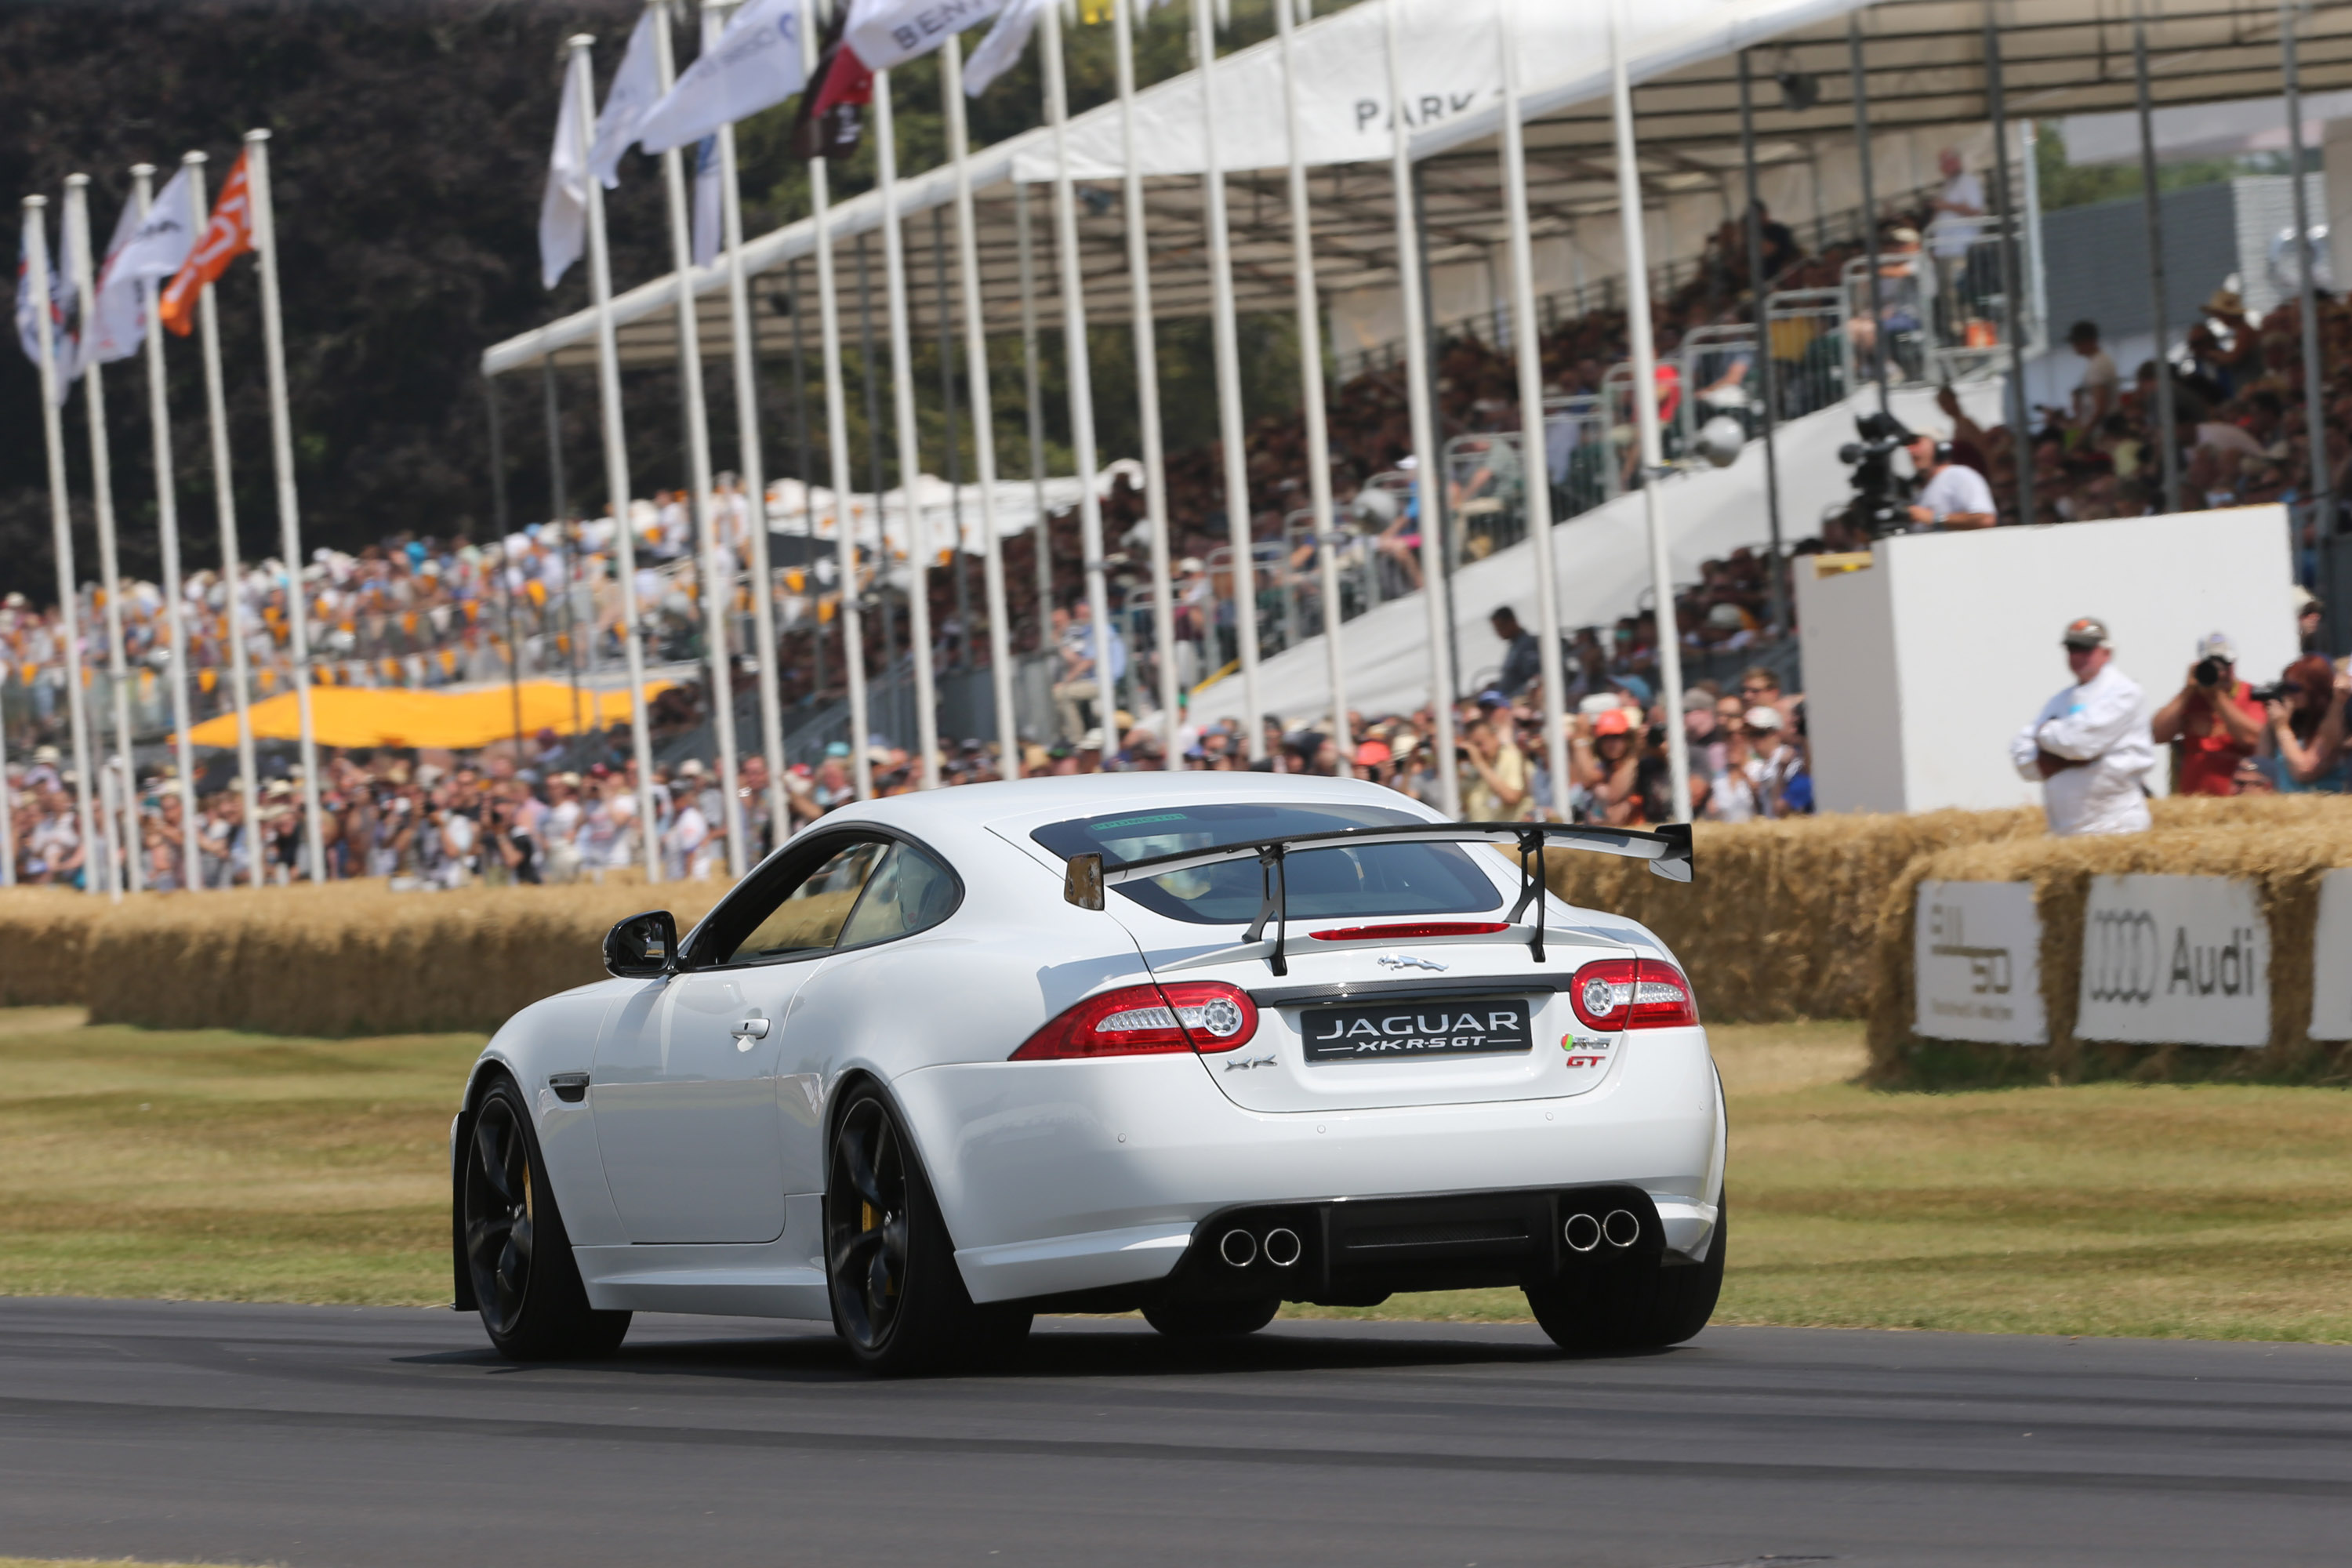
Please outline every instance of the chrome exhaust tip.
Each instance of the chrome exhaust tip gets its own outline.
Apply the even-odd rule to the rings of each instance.
[[[1591,1252],[1599,1246],[1602,1238],[1603,1228],[1601,1221],[1589,1213],[1579,1212],[1570,1215],[1563,1226],[1563,1239],[1570,1249],[1580,1254]]]
[[[1303,1255],[1303,1245],[1297,1234],[1286,1227],[1278,1227],[1269,1231],[1265,1237],[1263,1249],[1266,1260],[1278,1268],[1286,1268],[1295,1266]]]
[[[1631,1211],[1620,1209],[1611,1212],[1601,1225],[1601,1234],[1612,1247],[1621,1249],[1630,1247],[1640,1239],[1642,1228],[1639,1217]]]
[[[1225,1232],[1218,1245],[1219,1255],[1228,1265],[1236,1268],[1244,1268],[1256,1259],[1258,1249],[1255,1238],[1246,1230],[1236,1228]]]

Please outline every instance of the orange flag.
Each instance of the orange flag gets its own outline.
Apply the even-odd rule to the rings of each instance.
[[[215,281],[236,257],[252,249],[251,211],[246,155],[240,153],[219,193],[205,227],[190,249],[187,258],[162,291],[159,315],[163,324],[177,335],[186,336],[193,331],[194,308],[202,289]]]

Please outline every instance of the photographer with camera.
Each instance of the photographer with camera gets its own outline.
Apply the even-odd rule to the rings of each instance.
[[[2239,793],[2238,768],[2260,746],[2264,722],[2263,702],[2251,686],[2235,676],[2236,648],[2229,636],[2216,631],[2201,640],[2183,689],[2154,714],[2150,726],[2153,742],[2175,747],[2175,792],[2185,795],[2232,795]]]
[[[2068,624],[2061,638],[2075,683],[2055,694],[2011,741],[2011,761],[2024,779],[2042,782],[2050,832],[2058,836],[2143,832],[2152,825],[2142,778],[2155,764],[2155,752],[2141,688],[2112,664],[2112,641],[2104,621],[2084,616]]]
[[[1952,442],[1916,434],[1906,445],[1918,477],[1914,504],[1907,509],[1913,530],[1963,531],[1993,527],[1998,521],[1997,505],[1988,482],[1977,469],[1956,460]]]

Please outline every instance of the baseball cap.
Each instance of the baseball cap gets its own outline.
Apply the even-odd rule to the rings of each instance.
[[[2068,624],[2062,637],[2063,645],[2074,648],[2089,649],[2110,646],[2110,634],[2104,621],[2095,617],[2085,616],[2076,618]]]
[[[1391,748],[1383,742],[1376,740],[1367,740],[1357,747],[1353,761],[1357,766],[1371,766],[1389,762],[1392,757]]]
[[[1602,736],[1629,733],[1631,727],[1631,721],[1627,710],[1618,708],[1594,717],[1593,727],[1595,736]]]
[[[1748,710],[1744,717],[1746,725],[1753,730],[1772,731],[1780,729],[1782,723],[1781,716],[1777,709],[1768,705],[1758,705]]]
[[[2238,654],[2233,642],[2225,633],[2217,631],[2202,638],[2198,645],[2198,655],[2200,659],[2210,658],[2228,663],[2235,663]]]

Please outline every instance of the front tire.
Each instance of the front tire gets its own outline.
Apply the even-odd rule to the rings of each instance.
[[[1693,1266],[1601,1268],[1587,1275],[1526,1288],[1525,1293],[1537,1321],[1561,1349],[1580,1352],[1657,1349],[1694,1338],[1708,1322],[1719,1298],[1727,1245],[1727,1200],[1721,1205],[1706,1261]]]
[[[631,1321],[631,1312],[596,1310],[590,1306],[551,1189],[526,1104],[511,1080],[500,1078],[487,1089],[474,1113],[464,1152],[458,1195],[461,1245],[475,1300],[493,1346],[507,1359],[522,1362],[608,1356],[619,1347]]]
[[[938,1205],[909,1142],[884,1095],[869,1083],[852,1091],[832,1138],[825,1203],[828,1286],[835,1331],[860,1368],[881,1375],[905,1375],[1008,1357],[1025,1342],[1033,1316],[1024,1309],[973,1304],[963,1283]]]
[[[1177,1303],[1146,1308],[1142,1316],[1159,1333],[1171,1338],[1193,1340],[1236,1338],[1258,1331],[1273,1321],[1282,1305],[1278,1298],[1261,1300]]]

